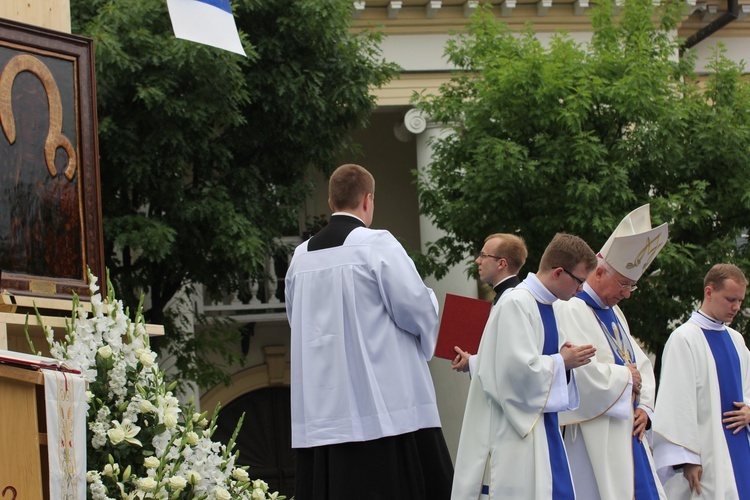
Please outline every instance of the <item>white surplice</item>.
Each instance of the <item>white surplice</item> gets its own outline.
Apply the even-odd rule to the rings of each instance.
[[[309,252],[305,241],[296,249],[286,277],[286,307],[291,328],[292,448],[303,448],[358,441],[366,441],[441,426],[433,383],[427,362],[433,356],[438,334],[438,303],[432,290],[425,285],[403,247],[390,232],[359,227],[350,232],[343,245]],[[335,304],[330,297],[342,298]]]

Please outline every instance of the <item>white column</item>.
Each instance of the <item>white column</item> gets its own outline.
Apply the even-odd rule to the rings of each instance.
[[[416,139],[417,167],[420,175],[429,175],[429,169],[434,151],[432,142],[437,139],[445,137],[453,133],[452,129],[436,122],[422,112],[416,109],[410,109],[405,116],[404,121],[405,129],[414,134]],[[451,268],[446,276],[439,281],[430,277],[425,281],[433,288],[442,306],[446,293],[474,297],[478,297],[477,280],[467,278],[466,264],[463,262]],[[420,214],[420,238],[422,251],[426,251],[426,243],[435,241],[445,235],[444,231],[434,226],[427,216]],[[466,255],[467,260],[471,257]]]
[[[447,444],[454,461],[456,454],[463,416],[470,380],[468,374],[453,372],[449,361],[439,358],[433,358],[429,365],[434,382],[443,429]],[[422,112],[416,109],[412,109],[405,114],[404,123],[405,129],[416,136],[417,167],[420,175],[429,174],[429,168],[431,164],[434,150],[432,143],[435,139],[444,137],[452,133],[452,129],[435,122]],[[446,293],[478,298],[477,281],[468,277],[466,273],[466,265],[465,261],[450,269],[446,276],[439,281],[429,276],[425,281],[434,290],[442,308]],[[427,216],[420,215],[420,235],[422,251],[426,251],[426,243],[435,241],[446,233],[434,226]]]

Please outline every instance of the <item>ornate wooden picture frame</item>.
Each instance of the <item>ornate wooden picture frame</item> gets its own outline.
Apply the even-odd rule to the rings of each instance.
[[[86,267],[103,279],[105,274],[99,177],[94,59],[92,39],[0,19],[0,267],[1,271],[0,288],[14,293],[50,297],[69,298],[74,292],[87,299]]]

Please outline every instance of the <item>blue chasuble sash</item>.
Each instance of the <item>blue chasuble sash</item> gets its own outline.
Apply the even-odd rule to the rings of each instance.
[[[702,329],[704,335],[714,357],[719,384],[721,407],[720,411],[723,419],[724,412],[737,410],[733,403],[745,401],[741,383],[741,372],[738,354],[729,334],[725,329],[721,331]],[[736,434],[722,425],[727,443],[739,498],[743,500],[750,499],[750,447],[747,434],[744,430]]]
[[[544,422],[550,458],[553,490],[552,500],[574,500],[575,496],[566,453],[560,432],[557,412],[544,412]],[[558,331],[552,305],[537,302],[544,328],[544,342],[542,355],[552,355],[559,352]]]
[[[620,352],[625,351],[629,353],[630,359],[635,363],[635,354],[625,334],[624,328],[611,308],[601,308],[589,294],[583,291],[576,295],[589,306],[597,317],[612,350],[616,365],[625,365],[624,357]],[[634,494],[635,500],[658,500],[659,497],[654,477],[643,442],[639,441],[637,436],[632,436],[634,480]],[[618,328],[620,332],[615,332],[613,324]],[[637,401],[634,401],[634,408],[637,407]],[[620,348],[616,347],[619,342]]]

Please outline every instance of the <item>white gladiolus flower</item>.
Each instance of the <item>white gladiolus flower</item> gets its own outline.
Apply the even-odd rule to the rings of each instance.
[[[95,500],[141,500],[147,498],[166,500],[186,495],[189,487],[191,497],[218,500],[279,500],[279,493],[268,493],[268,485],[263,481],[251,479],[245,469],[236,466],[233,448],[211,439],[215,426],[202,413],[194,412],[193,404],[183,407],[171,391],[163,370],[158,367],[156,354],[151,350],[141,308],[132,321],[121,301],[117,301],[109,289],[104,299],[98,292],[97,279],[89,273],[90,303],[85,306],[74,296],[71,318],[63,338],[55,340],[53,329],[41,324],[50,353],[55,358],[77,368],[89,385],[85,394],[88,405],[87,429],[91,442],[87,444],[98,453],[89,454],[86,477],[88,498]],[[138,463],[144,463],[145,477],[137,477],[132,468]],[[181,422],[180,415],[186,415],[187,425]]]

